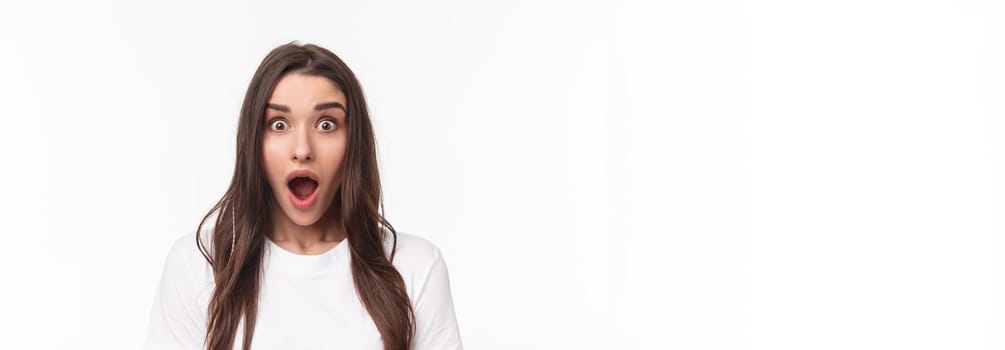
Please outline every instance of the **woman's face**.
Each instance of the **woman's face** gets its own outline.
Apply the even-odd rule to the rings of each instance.
[[[347,144],[347,133],[345,129],[346,98],[342,91],[327,78],[291,73],[280,79],[269,99],[265,114],[263,145],[263,158],[266,174],[277,204],[292,222],[301,226],[310,226],[319,221],[330,206],[341,181],[341,170]]]

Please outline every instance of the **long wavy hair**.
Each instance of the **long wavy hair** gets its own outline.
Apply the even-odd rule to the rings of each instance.
[[[324,77],[340,88],[346,97],[346,123],[348,143],[344,160],[342,181],[326,216],[336,214],[336,221],[349,243],[352,276],[357,294],[380,332],[385,350],[407,350],[412,342],[415,319],[402,277],[392,264],[397,242],[397,233],[384,217],[374,135],[362,89],[356,77],[344,62],[332,52],[312,44],[301,45],[294,41],[275,48],[263,60],[251,80],[241,108],[237,136],[235,168],[229,188],[198,224],[196,239],[200,250],[213,269],[215,286],[207,311],[207,329],[205,343],[208,350],[233,349],[240,320],[244,321],[243,349],[249,349],[254,335],[261,284],[266,233],[272,226],[271,204],[274,198],[263,167],[262,141],[266,106],[276,84],[285,75],[295,73]],[[202,229],[213,213],[217,213],[208,248],[202,241]],[[389,257],[386,253],[383,242],[389,233],[394,239]]]

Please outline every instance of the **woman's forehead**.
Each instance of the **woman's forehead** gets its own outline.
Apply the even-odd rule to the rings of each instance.
[[[337,102],[345,107],[346,97],[340,88],[327,78],[318,76],[299,74],[289,74],[280,79],[269,98],[268,103],[278,104],[289,106],[295,113],[298,109],[306,112],[314,109],[317,105],[332,102]]]

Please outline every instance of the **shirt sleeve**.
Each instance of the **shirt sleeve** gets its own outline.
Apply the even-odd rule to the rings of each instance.
[[[463,350],[463,347],[455,315],[451,294],[447,267],[438,249],[437,248],[434,260],[427,275],[426,280],[419,292],[413,307],[416,321],[416,331],[411,350]]]
[[[155,295],[149,321],[145,349],[169,350],[194,349],[204,349],[204,343],[206,310],[201,310],[197,298],[203,286],[200,272],[192,260],[196,258],[202,258],[201,254],[194,256],[191,251],[195,245],[194,237],[190,235],[178,240],[172,248],[166,260],[159,285]]]

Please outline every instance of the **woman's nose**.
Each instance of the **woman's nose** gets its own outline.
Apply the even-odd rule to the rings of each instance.
[[[293,156],[293,160],[296,161],[306,161],[311,160],[313,156],[312,156],[310,152],[303,152],[298,150],[297,152],[294,152]]]
[[[308,161],[313,159],[313,154],[312,149],[311,142],[307,133],[302,133],[297,136],[293,149],[292,160],[300,162],[304,161]]]

